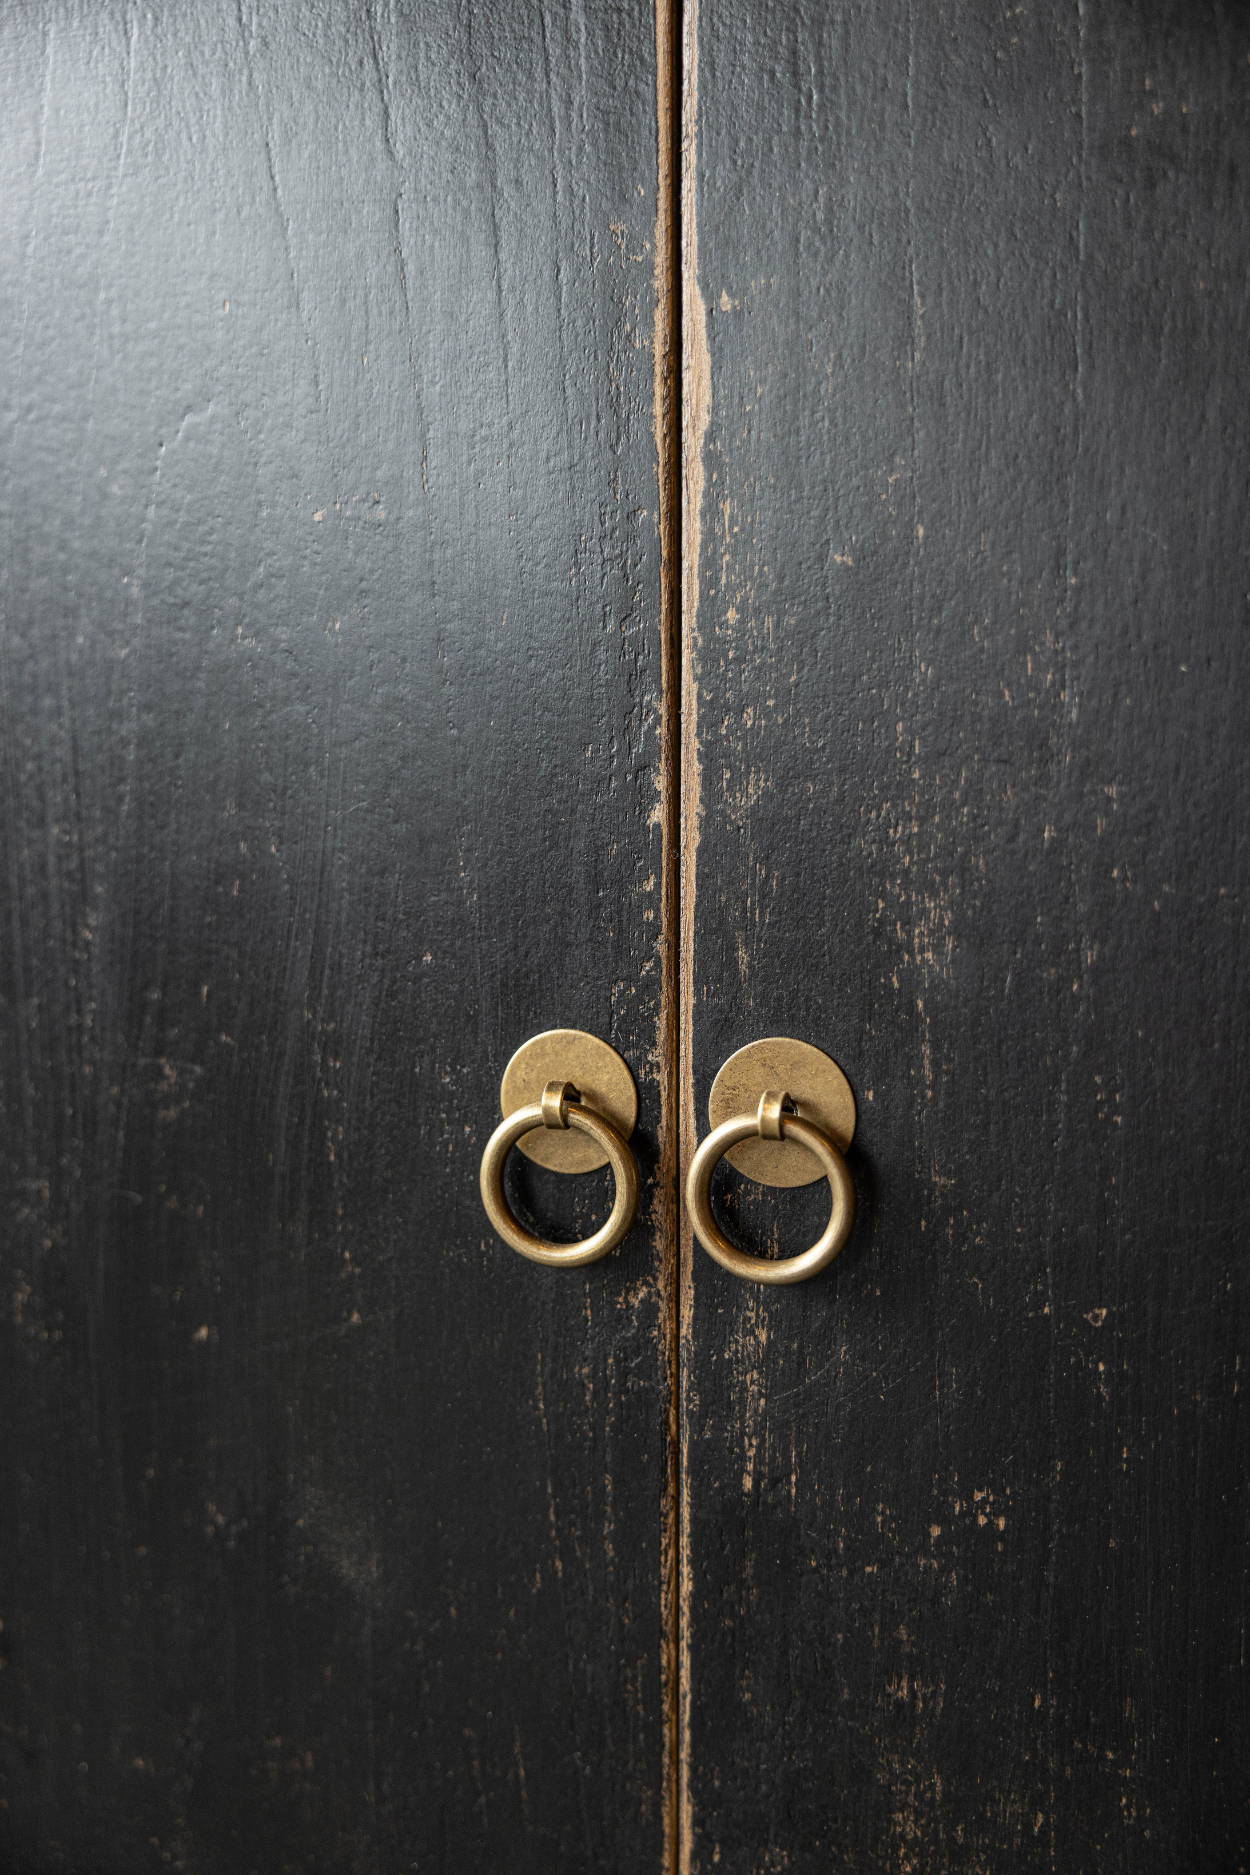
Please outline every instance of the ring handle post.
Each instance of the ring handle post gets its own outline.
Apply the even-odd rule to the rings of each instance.
[[[820,1127],[800,1117],[790,1096],[781,1090],[769,1089],[762,1094],[755,1114],[738,1114],[715,1128],[696,1151],[688,1173],[686,1195],[695,1234],[714,1260],[739,1278],[771,1286],[794,1284],[816,1275],[837,1257],[850,1234],[855,1214],[855,1189],[842,1152]],[[791,1141],[805,1147],[816,1159],[832,1190],[830,1221],[817,1243],[797,1257],[773,1260],[757,1257],[737,1249],[716,1223],[710,1203],[710,1182],[718,1161],[742,1140],[752,1137]]]

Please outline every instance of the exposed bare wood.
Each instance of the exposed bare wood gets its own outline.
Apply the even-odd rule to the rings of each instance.
[[[701,779],[695,670],[701,511],[704,481],[702,451],[710,404],[710,365],[705,312],[698,281],[698,234],[695,216],[695,181],[697,106],[697,0],[691,0],[684,13],[682,38],[681,249],[682,289],[682,544],[680,1009],[681,1187],[698,1139],[692,1069],[695,877],[701,810]],[[689,1644],[690,1555],[688,1501],[685,1487],[688,1428],[689,1341],[692,1322],[693,1239],[683,1200],[681,1207],[680,1333],[681,1351],[679,1642],[681,1702],[679,1729],[680,1875],[689,1875],[691,1843],[689,1760],[690,1657]]]
[[[677,212],[675,155],[680,131],[676,97],[679,68],[678,11],[673,0],[655,0],[657,148],[653,349],[653,403],[661,550],[661,700],[659,802],[661,829],[660,995],[656,1049],[661,1099],[654,1223],[659,1275],[661,1354],[665,1375],[666,1455],[661,1508],[661,1579],[663,1750],[662,1810],[664,1869],[670,1875],[678,1865],[678,1762],[679,1682],[678,1513],[680,1486],[678,1423],[679,1353],[679,1251],[678,1247],[679,1099],[678,974],[681,705],[680,583],[680,226]]]

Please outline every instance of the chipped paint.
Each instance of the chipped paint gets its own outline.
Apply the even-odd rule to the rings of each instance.
[[[660,1310],[660,1356],[665,1388],[665,1452],[660,1511],[661,1678],[663,1757],[661,1806],[664,1868],[671,1873],[678,1863],[679,1630],[677,1529],[680,1482],[678,1434],[679,1340],[678,1172],[679,1160],[678,1087],[679,1065],[677,951],[680,887],[678,871],[680,775],[679,448],[678,296],[680,267],[675,191],[677,21],[671,0],[655,0],[657,188],[654,240],[653,408],[661,563],[661,690],[658,798],[651,820],[660,829],[660,925],[655,939],[661,974],[655,1055],[660,1083],[659,1159],[653,1204]]]
[[[710,414],[710,365],[705,308],[699,284],[696,208],[698,8],[694,3],[683,12],[681,175],[682,377],[681,448],[682,487],[680,860],[680,1109],[682,1185],[698,1139],[693,1090],[694,926],[697,854],[701,813],[701,774],[696,673],[701,514],[704,485],[703,446]],[[687,1469],[693,1317],[693,1238],[684,1204],[681,1217],[680,1324],[681,1348],[679,1632],[680,1707],[679,1722],[679,1875],[689,1875],[693,1836],[692,1794],[690,1780],[690,1610],[692,1587]]]

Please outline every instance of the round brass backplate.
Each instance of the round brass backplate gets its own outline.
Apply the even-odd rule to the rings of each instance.
[[[624,1140],[630,1137],[637,1121],[638,1097],[631,1071],[617,1051],[598,1037],[573,1029],[556,1029],[531,1037],[517,1050],[506,1067],[501,1083],[500,1106],[505,1119],[522,1106],[541,1103],[544,1086],[551,1080],[569,1081],[578,1089],[582,1104],[611,1123]],[[539,1127],[518,1139],[515,1148],[535,1163],[564,1174],[584,1173],[608,1164],[608,1156],[590,1136],[570,1129]]]
[[[710,1091],[708,1111],[712,1129],[737,1116],[755,1114],[764,1091],[777,1090],[791,1095],[800,1117],[815,1124],[845,1153],[852,1140],[856,1123],[856,1101],[844,1073],[830,1057],[811,1044],[786,1038],[766,1038],[742,1047],[721,1066]],[[725,1156],[737,1171],[757,1182],[776,1187],[795,1187],[815,1182],[826,1175],[817,1160],[798,1143],[754,1137],[740,1141]]]

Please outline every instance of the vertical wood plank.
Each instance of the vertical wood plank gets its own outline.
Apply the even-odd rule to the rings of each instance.
[[[5,1319],[0,1861],[15,1871],[657,1868],[664,1786],[660,1528],[668,1380],[661,1322],[664,1207],[652,1208],[660,1105],[660,563],[652,371],[657,183],[654,23],[649,7],[223,5],[151,10],[50,2],[6,8],[0,65],[5,331],[0,842],[6,907],[0,990]],[[567,1023],[611,1038],[639,1079],[645,1214],[620,1254],[575,1277],[522,1263],[488,1235],[476,1188],[506,1058],[530,1032]],[[608,1186],[517,1170],[515,1198],[553,1229],[581,1234]]]
[[[697,613],[687,616],[702,784],[689,1000],[698,1127],[718,1063],[753,1036],[790,1032],[832,1051],[855,1085],[860,1222],[838,1266],[799,1290],[750,1289],[695,1251],[683,1417],[689,1677],[687,1868],[704,1871],[1236,1868],[1246,1859],[1246,1434],[1242,1409],[1247,807],[1246,405],[1250,44],[1239,8],[702,3],[698,23],[697,314],[711,358],[699,549]],[[759,1192],[726,1175],[720,1204],[744,1242],[766,1254],[800,1249],[824,1221],[827,1194]]]

